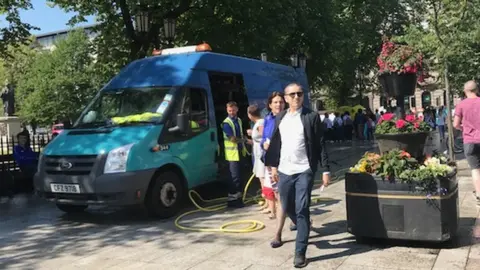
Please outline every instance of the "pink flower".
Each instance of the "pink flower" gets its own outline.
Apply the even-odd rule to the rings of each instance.
[[[411,114],[407,115],[406,114],[405,120],[409,122],[414,122],[416,119],[415,115]]]
[[[396,128],[400,129],[405,127],[405,126],[407,122],[401,119],[400,119],[396,121]]]
[[[385,113],[382,117],[383,121],[389,121],[393,119],[395,115],[392,113]]]

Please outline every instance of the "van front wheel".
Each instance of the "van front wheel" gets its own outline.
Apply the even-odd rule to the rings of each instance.
[[[161,218],[168,218],[176,215],[181,209],[183,200],[184,190],[180,177],[175,172],[162,172],[155,177],[145,199],[145,205],[149,215]]]

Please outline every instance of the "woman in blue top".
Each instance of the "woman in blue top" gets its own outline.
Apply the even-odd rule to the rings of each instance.
[[[264,182],[262,189],[262,194],[268,203],[273,203],[274,205],[273,209],[276,209],[276,214],[278,219],[277,228],[274,239],[271,243],[272,248],[280,247],[282,243],[281,237],[286,218],[285,212],[281,209],[277,189],[277,183],[272,183],[270,176],[270,168],[266,167]],[[276,115],[285,109],[285,105],[284,94],[280,92],[273,92],[268,99],[268,108],[270,112],[264,117],[264,127],[261,145],[265,152],[269,147],[270,140],[273,135],[275,124]]]

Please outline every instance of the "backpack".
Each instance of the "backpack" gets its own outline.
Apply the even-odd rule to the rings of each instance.
[[[347,117],[344,122],[346,126],[347,125],[353,125],[353,122],[350,117]]]
[[[339,123],[338,123],[337,119],[335,119],[333,125],[334,128],[338,128],[339,127]]]

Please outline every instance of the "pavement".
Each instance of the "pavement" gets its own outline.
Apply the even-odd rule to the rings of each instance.
[[[267,227],[259,232],[240,234],[206,233],[181,231],[175,228],[172,220],[151,220],[135,209],[93,209],[81,215],[65,215],[54,206],[33,196],[19,195],[12,200],[0,199],[0,269],[192,269],[230,269],[267,270],[292,269],[295,233],[288,231],[288,224],[284,232],[285,245],[277,249],[270,248],[269,243],[273,235],[275,223],[259,212],[256,206],[250,206],[243,209],[194,214],[185,218],[181,224],[202,227],[217,227],[226,222],[244,219],[252,219],[264,222]],[[454,247],[447,245],[386,241],[357,245],[353,236],[346,232],[346,216],[344,182],[341,178],[320,193],[318,189],[313,192],[323,197],[322,203],[312,206],[313,231],[310,236],[310,243],[307,253],[309,264],[305,269],[359,269],[363,270],[382,269],[480,269],[480,243],[472,235],[476,229],[480,233],[479,211],[471,194],[472,186],[465,160],[459,157],[460,223],[458,245]],[[371,145],[361,143],[356,145],[344,144],[330,147],[331,159],[336,161],[335,170],[351,167]]]

